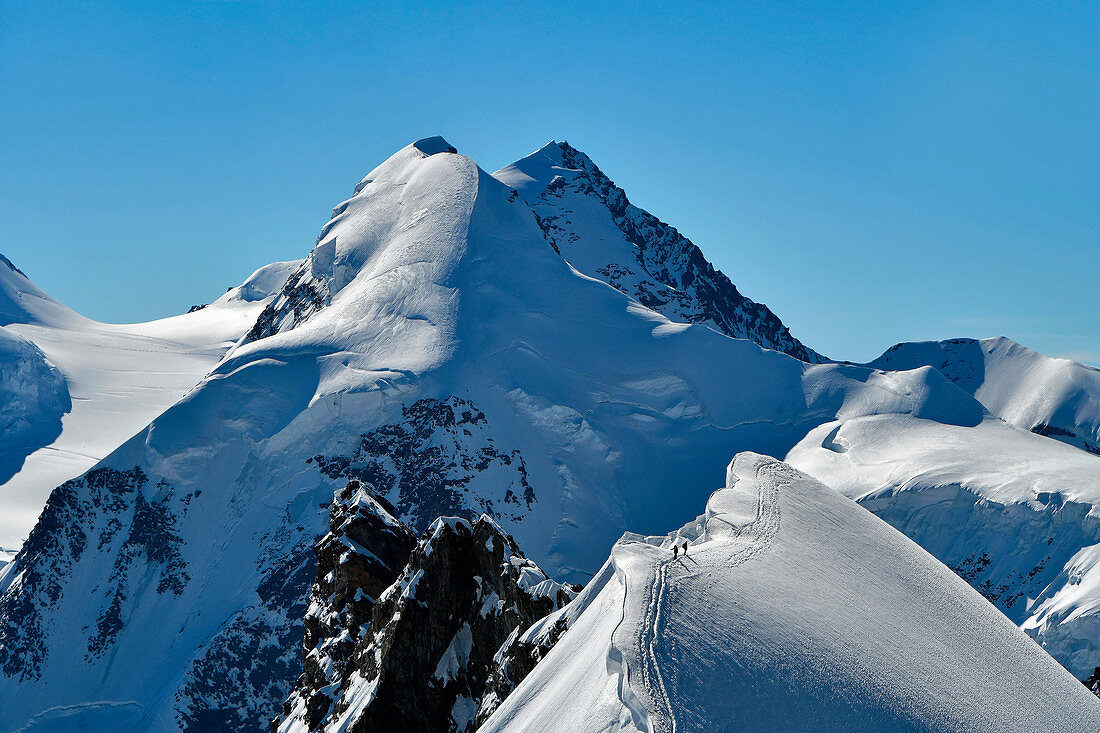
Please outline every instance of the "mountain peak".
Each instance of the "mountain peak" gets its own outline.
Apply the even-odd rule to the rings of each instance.
[[[44,323],[48,324],[69,323],[83,319],[40,289],[4,255],[0,254],[0,326],[16,323]]]
[[[441,153],[448,153],[455,154],[458,152],[456,148],[448,143],[442,136],[431,136],[416,141],[411,145],[421,152],[429,156]]]
[[[816,363],[825,359],[795,339],[779,318],[765,306],[744,297],[726,275],[715,269],[696,246],[673,227],[631,203],[626,194],[587,155],[565,141],[550,143],[492,175],[517,191],[537,215],[537,221],[550,245],[577,269],[599,279],[674,321],[705,324],[731,337],[751,340],[763,347],[784,352],[804,361]]]

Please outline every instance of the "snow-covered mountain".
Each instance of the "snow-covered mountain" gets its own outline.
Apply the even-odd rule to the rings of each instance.
[[[1071,360],[1047,357],[1006,338],[956,339],[938,342],[902,343],[892,347],[869,366],[887,370],[911,369],[925,365],[932,366],[974,396],[994,414],[1012,424],[1100,455],[1100,370]]]
[[[0,255],[0,397],[0,516],[0,547],[9,553],[19,549],[54,487],[81,474],[148,424],[151,419],[174,403],[214,367],[232,344],[251,327],[260,311],[298,262],[275,263],[259,269],[243,284],[226,292],[210,305],[184,315],[138,324],[103,324],[80,316],[37,287],[7,259]]]
[[[871,365],[885,369],[935,368],[1006,422],[987,417],[981,433],[933,422],[915,422],[884,415],[845,416],[814,429],[787,456],[787,461],[853,498],[911,537],[969,582],[1082,680],[1100,663],[1100,460],[1092,451],[1100,414],[1100,371],[1069,360],[1048,358],[1003,338],[896,345]],[[1056,438],[1074,449],[1039,436]]]
[[[485,512],[551,576],[564,581],[592,581],[611,545],[627,529],[650,533],[696,515],[731,455],[743,450],[798,457],[824,473],[816,448],[850,459],[881,444],[881,435],[854,429],[878,421],[915,441],[926,428],[951,442],[900,451],[890,482],[939,472],[937,480],[958,480],[958,455],[982,452],[992,462],[1025,449],[1035,473],[1059,464],[1064,493],[1089,501],[1098,492],[1089,464],[1062,464],[1063,450],[1090,461],[1095,457],[1008,425],[933,368],[886,372],[856,365],[807,363],[783,352],[771,327],[749,329],[767,348],[723,333],[722,322],[702,311],[670,311],[669,302],[704,304],[703,289],[652,304],[690,323],[677,322],[640,302],[628,286],[612,287],[556,242],[523,196],[439,138],[426,138],[399,151],[360,182],[351,198],[337,206],[313,248],[215,368],[181,399],[87,472],[57,487],[17,559],[0,573],[0,690],[9,727],[58,721],[119,730],[262,730],[280,709],[302,669],[302,630],[316,621],[320,640],[333,638],[307,604],[316,578],[316,540],[331,533],[333,498],[355,480],[417,533],[443,515],[475,519]],[[1068,552],[1092,542],[1086,513],[1058,513],[1069,528],[1042,569],[1017,585],[1064,571]],[[1036,546],[1048,538],[1042,505],[1009,500],[1020,542]],[[617,262],[619,241],[577,230],[576,244],[615,252],[592,261]],[[992,533],[970,532],[971,551],[1002,557]],[[340,644],[318,641],[319,658],[336,659]],[[948,526],[965,529],[968,515],[949,515]],[[636,241],[625,254],[627,264],[639,261]],[[868,484],[882,479],[869,471],[855,476]],[[856,494],[856,479],[838,482]]]
[[[1033,636],[1075,675],[1084,680],[1098,663],[1097,642],[1100,638],[1100,577],[1097,549],[1100,538],[1100,458],[1014,427],[989,415],[977,431],[933,421],[913,421],[886,414],[843,417],[815,428],[787,456],[786,461],[855,500],[909,536],[959,574]]]
[[[703,516],[666,536],[625,535],[613,548],[608,562],[574,602],[524,634],[537,636],[546,625],[566,623],[568,630],[480,731],[783,731],[798,729],[858,731],[1081,731],[1100,728],[1100,702],[966,584],[912,542],[832,490],[772,458],[742,453],[730,464],[726,487],[710,496]],[[671,547],[688,540],[688,553],[674,557]]]
[[[824,359],[799,341],[770,309],[741,295],[734,284],[708,262],[699,249],[672,227],[630,203],[624,191],[610,180],[589,157],[566,142],[552,141],[540,149],[492,175],[518,191],[537,216],[537,222],[553,248],[581,272],[600,279],[675,322],[704,323],[736,338],[743,338],[814,364]]]

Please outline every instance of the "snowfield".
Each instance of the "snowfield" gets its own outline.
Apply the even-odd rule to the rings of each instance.
[[[480,730],[485,731],[785,731],[795,729],[830,731],[1080,731],[1100,728],[1100,702],[980,595],[914,543],[829,488],[771,458],[743,452],[729,466],[726,488],[712,494],[702,517],[668,536],[625,535],[615,546],[602,572],[562,614],[572,618],[568,632]],[[688,554],[674,558],[670,547],[688,539]]]
[[[241,286],[232,289],[200,311],[146,323],[130,324],[103,324],[80,316],[37,288],[4,257],[0,260],[0,395],[9,395],[0,409],[0,434],[3,438],[0,471],[0,547],[10,555],[17,551],[38,517],[50,492],[60,484],[81,474],[144,427],[201,380],[250,326],[273,293],[279,289],[297,262],[275,263],[258,270]],[[17,360],[12,357],[14,343],[22,343]],[[37,413],[17,416],[16,411]]]
[[[1100,456],[1100,370],[1071,360],[1046,357],[1006,338],[961,339],[939,342],[905,343],[896,345],[870,364],[874,368],[893,370],[911,369],[923,365],[932,366],[974,396],[994,414],[1011,424],[1068,443]]]

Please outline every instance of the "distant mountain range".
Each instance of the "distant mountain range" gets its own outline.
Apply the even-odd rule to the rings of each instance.
[[[899,345],[868,365],[831,362],[801,343],[767,307],[746,298],[676,230],[633,205],[584,153],[556,141],[492,175],[438,137],[403,148],[365,177],[334,211],[305,260],[269,265],[209,306],[163,321],[120,326],[89,322],[40,291],[6,259],[0,264],[0,473],[6,547],[19,553],[0,573],[0,723],[13,730],[89,729],[218,731],[303,730],[376,730],[405,713],[408,730],[734,730],[820,724],[867,730],[1063,730],[1069,721],[1100,723],[1100,704],[1080,683],[1100,662],[1100,533],[1093,510],[1100,499],[1100,372],[1072,362],[1048,359],[1004,339]],[[686,559],[669,555],[678,537],[690,543]]]

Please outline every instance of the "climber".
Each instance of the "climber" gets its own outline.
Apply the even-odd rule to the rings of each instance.
[[[674,545],[674,559],[678,557],[679,545],[678,543]]]
[[[688,551],[688,542],[684,540],[683,545],[683,553],[686,557],[686,555]]]

